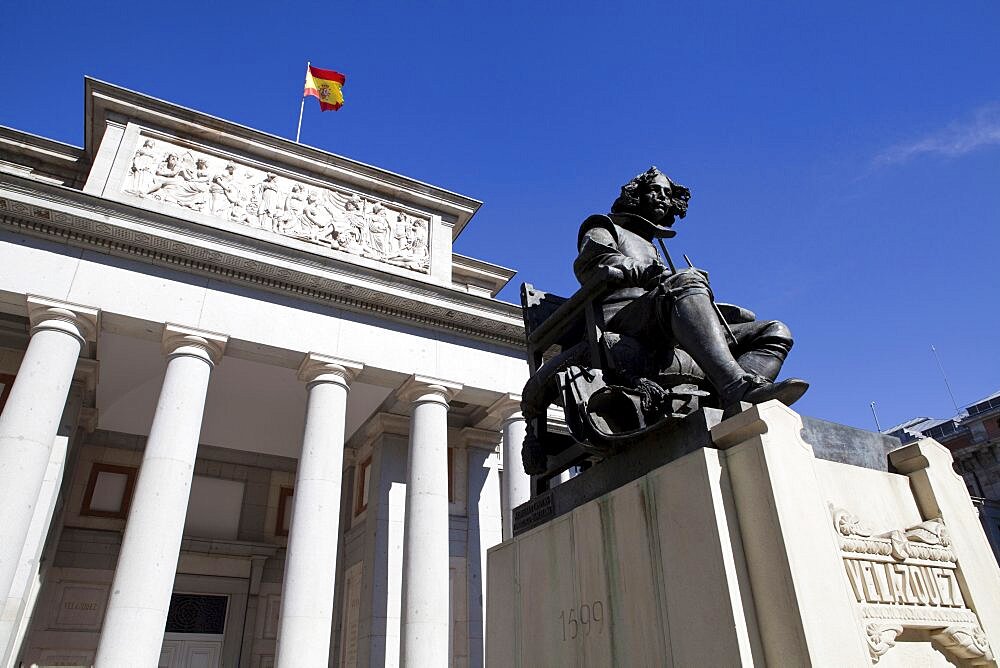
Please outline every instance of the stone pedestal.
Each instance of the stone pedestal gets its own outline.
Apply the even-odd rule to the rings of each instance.
[[[952,472],[950,452],[930,439],[896,450],[888,457],[860,457],[861,466],[837,461],[853,430],[804,429],[801,417],[778,402],[768,402],[710,427],[710,446],[698,448],[492,549],[488,554],[487,666],[688,665],[904,666],[917,665],[995,665],[992,648],[1000,644],[1000,573],[961,480]],[[873,442],[863,431],[853,436],[866,452]],[[835,448],[820,441],[825,438],[839,439]]]

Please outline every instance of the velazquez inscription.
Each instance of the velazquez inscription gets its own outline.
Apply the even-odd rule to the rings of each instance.
[[[941,519],[928,520],[905,529],[897,529],[877,534],[858,517],[843,509],[831,508],[834,527],[838,534],[845,573],[865,621],[864,632],[872,660],[876,662],[894,647],[898,636],[907,628],[926,630],[940,649],[956,658],[984,662],[992,661],[992,652],[975,611],[969,608],[962,590],[959,565],[946,526]]]

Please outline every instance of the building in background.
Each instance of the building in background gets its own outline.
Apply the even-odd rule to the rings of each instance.
[[[899,438],[904,445],[924,437],[933,438],[950,449],[953,455],[955,471],[962,476],[974,501],[977,505],[987,536],[996,555],[1000,558],[1000,391],[968,405],[959,414],[947,419],[915,418],[890,429],[885,433]]]
[[[78,148],[10,129],[0,129],[0,603],[0,665],[123,666],[391,666],[482,666],[486,551],[509,530],[509,507],[528,496],[518,460],[523,428],[517,395],[526,379],[520,309],[494,298],[515,272],[452,252],[452,244],[481,204],[463,195],[90,79],[86,81],[85,146]]]

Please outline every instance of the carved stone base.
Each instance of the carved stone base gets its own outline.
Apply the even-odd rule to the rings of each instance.
[[[898,666],[915,664],[995,665],[991,646],[1000,640],[1000,574],[962,481],[952,472],[949,451],[929,439],[890,453],[893,474],[886,463],[856,466],[818,457],[832,447],[822,442],[823,433],[838,435],[837,451],[863,450],[864,437],[852,444],[849,429],[803,430],[803,419],[782,404],[772,401],[749,409],[710,428],[711,448],[694,449],[493,548],[488,554],[487,665],[726,665]],[[535,515],[551,515],[558,496],[536,500]]]

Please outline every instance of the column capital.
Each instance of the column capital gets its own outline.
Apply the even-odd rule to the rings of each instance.
[[[28,315],[32,334],[43,329],[61,331],[79,340],[84,350],[88,342],[96,342],[100,321],[100,309],[28,294],[26,299]]]
[[[182,356],[194,356],[214,366],[221,360],[229,337],[218,333],[167,323],[164,327],[162,341],[162,350],[165,356],[169,357]]]
[[[296,375],[299,380],[308,384],[316,382],[331,382],[348,386],[364,368],[363,364],[353,361],[312,352],[305,355]]]
[[[398,390],[397,395],[400,399],[413,403],[420,403],[428,401],[433,401],[447,405],[463,388],[462,384],[436,378],[414,374],[409,377]]]
[[[522,397],[518,394],[508,393],[502,395],[486,409],[490,419],[488,421],[499,427],[511,420],[524,420],[523,415],[521,413],[521,403]]]

